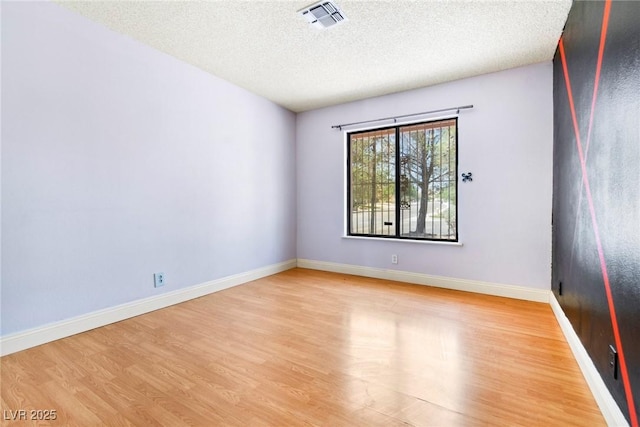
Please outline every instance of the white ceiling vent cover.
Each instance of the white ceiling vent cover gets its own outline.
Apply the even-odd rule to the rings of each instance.
[[[348,20],[341,9],[333,2],[321,1],[304,8],[297,12],[301,15],[310,23],[317,28],[324,29]]]

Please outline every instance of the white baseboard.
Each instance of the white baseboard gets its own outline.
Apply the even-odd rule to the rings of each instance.
[[[394,270],[384,269],[302,259],[298,259],[298,267],[319,270],[376,278],[444,288],[518,299],[545,303],[549,303],[549,290],[536,289],[517,286],[438,276]]]
[[[629,425],[622,412],[616,403],[609,391],[570,322],[563,311],[554,294],[551,292],[550,301],[551,307],[578,364],[609,427],[628,427]]]
[[[112,307],[69,319],[9,335],[0,337],[0,356],[3,356],[86,331],[153,311],[196,298],[290,269],[296,268],[296,259],[287,261],[196,285],[186,288]]]

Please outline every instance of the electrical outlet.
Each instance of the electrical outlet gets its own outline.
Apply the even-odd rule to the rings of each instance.
[[[562,295],[563,291],[562,285],[563,285],[561,281],[560,281],[558,285],[558,294],[561,295]]]
[[[613,345],[609,345],[609,369],[614,379],[618,380],[618,357],[617,352]]]
[[[398,262],[398,256],[395,254],[394,253],[391,257],[391,260],[392,264],[397,264]]]
[[[156,287],[157,288],[165,285],[165,278],[164,273],[155,273],[154,276],[154,287]]]

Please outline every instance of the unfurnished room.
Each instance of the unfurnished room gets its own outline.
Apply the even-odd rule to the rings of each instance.
[[[0,176],[0,423],[4,426],[594,426],[639,427],[640,389],[640,1],[533,0],[419,0],[1,1]]]

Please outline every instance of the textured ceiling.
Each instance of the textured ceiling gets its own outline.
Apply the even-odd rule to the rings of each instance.
[[[350,21],[325,30],[315,29],[296,12],[314,1],[294,0],[266,1],[220,0],[216,1],[118,1],[62,2],[58,3],[108,27],[271,100],[295,112],[416,88],[534,63],[551,60],[571,6],[571,0],[531,1],[437,1],[417,0],[373,1],[335,0]]]

